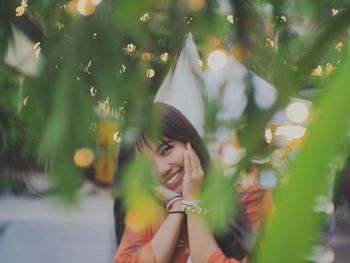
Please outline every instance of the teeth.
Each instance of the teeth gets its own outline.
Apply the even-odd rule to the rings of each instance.
[[[175,175],[170,178],[167,182],[168,183],[172,184],[173,183],[179,178],[180,174],[178,171]]]

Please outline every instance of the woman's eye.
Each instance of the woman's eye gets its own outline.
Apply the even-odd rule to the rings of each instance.
[[[161,154],[163,155],[168,153],[172,147],[173,146],[170,145],[166,146],[162,149]]]

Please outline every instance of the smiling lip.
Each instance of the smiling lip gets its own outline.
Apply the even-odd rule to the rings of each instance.
[[[183,173],[180,171],[179,171],[174,174],[168,179],[165,182],[165,186],[169,189],[173,190],[180,186],[183,180]]]

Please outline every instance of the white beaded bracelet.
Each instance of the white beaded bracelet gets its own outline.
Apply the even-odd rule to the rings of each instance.
[[[201,201],[197,200],[188,201],[184,200],[181,203],[183,211],[187,214],[189,212],[191,213],[204,215],[210,212],[209,211],[209,210],[205,208],[200,205]]]

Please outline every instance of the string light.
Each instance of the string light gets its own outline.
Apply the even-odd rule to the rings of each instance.
[[[40,54],[41,50],[41,45],[40,47],[41,43],[39,42],[38,42],[34,44],[33,48],[35,53],[35,57],[38,58]]]
[[[168,58],[169,54],[166,52],[165,52],[160,55],[160,59],[165,62],[169,59]]]
[[[28,5],[27,0],[22,0],[21,2],[21,6],[24,8],[28,7]]]
[[[58,21],[56,24],[56,26],[58,29],[59,30],[63,29],[64,28],[64,24]]]
[[[24,98],[23,102],[23,106],[26,106],[28,102],[29,97],[28,96]]]
[[[24,14],[25,10],[26,9],[21,6],[18,6],[15,11],[16,12],[16,16],[22,16]]]
[[[335,48],[337,51],[341,51],[343,46],[343,43],[342,42],[338,42],[335,47]]]
[[[90,61],[85,65],[83,67],[83,71],[88,74],[90,75],[91,73],[91,69],[90,71],[92,62]]]
[[[270,128],[266,128],[268,129],[265,129],[265,135],[264,133],[265,141],[269,144],[273,143],[272,142],[273,137],[272,132]]]
[[[124,73],[126,71],[126,67],[123,63],[121,66],[121,69],[119,70],[120,74]]]
[[[330,63],[327,63],[326,66],[326,73],[329,74],[334,71],[335,67]]]
[[[22,0],[21,3],[21,5],[16,8],[15,13],[16,11],[16,16],[21,16],[23,15],[25,11],[28,6],[27,0]]]
[[[149,78],[153,78],[155,75],[155,70],[151,68],[147,69],[146,77]]]
[[[92,86],[90,89],[91,96],[96,96],[97,93],[97,89]]]
[[[232,15],[228,15],[227,17],[227,21],[232,24],[234,23],[234,16]]]
[[[150,17],[149,13],[147,13],[143,14],[140,18],[140,21],[145,22],[149,20],[150,18]]]
[[[127,44],[126,51],[130,53],[134,52],[136,50],[136,46],[132,43],[128,43],[130,44]]]
[[[218,70],[223,69],[227,62],[227,57],[226,52],[225,52],[221,50],[215,50],[208,55],[208,59],[207,60],[209,68],[210,68],[213,70]]]
[[[323,69],[321,65],[318,65],[314,70],[313,68],[311,75],[314,76],[322,76],[323,74]]]
[[[269,38],[267,38],[266,40],[267,44],[266,42],[266,47],[269,47],[274,48],[275,46],[274,41]]]
[[[118,130],[115,134],[114,132],[113,139],[116,143],[120,143],[121,141],[121,135],[119,131]]]

